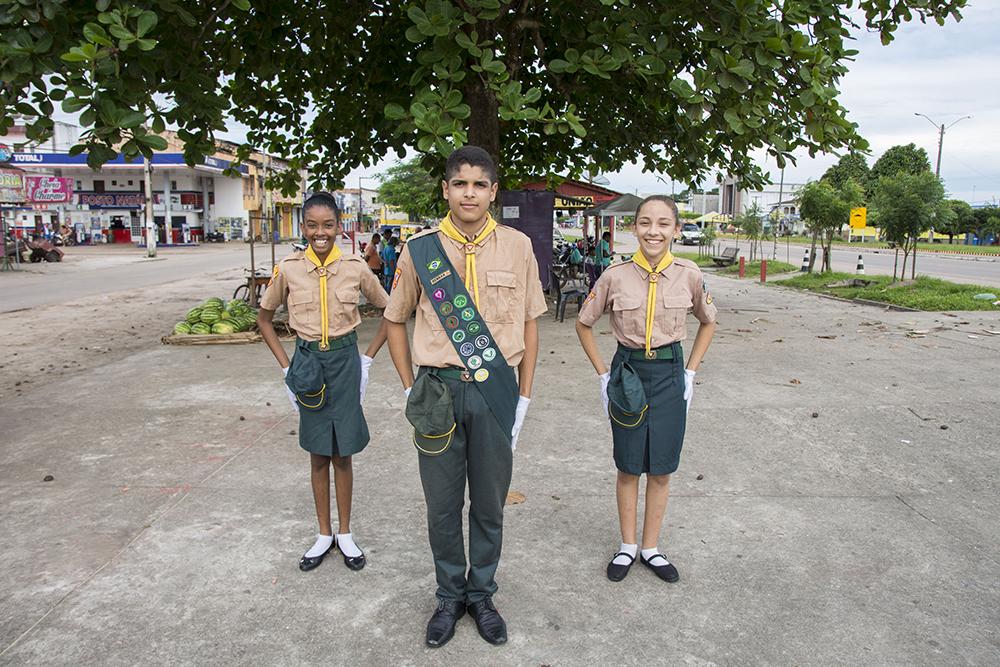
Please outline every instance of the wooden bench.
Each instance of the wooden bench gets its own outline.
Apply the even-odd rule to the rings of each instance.
[[[739,254],[739,248],[735,246],[725,248],[720,255],[711,258],[715,265],[722,267],[731,265],[735,263]]]

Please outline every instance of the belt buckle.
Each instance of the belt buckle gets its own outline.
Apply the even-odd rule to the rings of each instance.
[[[473,379],[471,375],[468,370],[462,370],[460,374],[460,380],[464,382],[471,382]]]
[[[646,359],[655,359],[657,355],[656,351],[651,349],[651,350],[645,352],[644,355]]]
[[[321,351],[327,351],[329,348],[329,344],[325,342],[320,342],[317,348]]]

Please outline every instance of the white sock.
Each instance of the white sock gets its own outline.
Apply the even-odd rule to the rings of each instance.
[[[306,552],[305,557],[310,558],[314,558],[324,554],[330,547],[333,542],[333,536],[318,534],[316,541],[312,547]]]
[[[620,547],[619,551],[630,555],[634,558],[637,552],[638,546],[637,544],[628,544],[622,543]],[[618,555],[612,562],[617,565],[626,565],[630,564],[631,560],[624,556]]]
[[[659,554],[658,548],[652,548],[650,549],[642,549],[641,554],[643,559],[652,565],[657,567],[669,564],[669,562],[666,558]],[[652,558],[655,556],[659,556],[656,558]],[[651,563],[649,559],[653,559]]]
[[[342,553],[346,556],[352,558],[363,555],[362,550],[353,542],[352,533],[347,533],[345,534],[337,534],[337,544]]]

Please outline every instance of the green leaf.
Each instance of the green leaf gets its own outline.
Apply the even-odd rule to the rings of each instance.
[[[422,152],[428,152],[432,147],[434,143],[434,137],[429,135],[424,135],[420,137],[417,143],[417,148]]]
[[[394,120],[399,120],[405,118],[407,114],[401,105],[394,103],[389,103],[384,108],[384,113],[387,119]]]
[[[152,133],[141,138],[141,143],[152,149],[161,151],[165,150],[168,146],[167,140]]]
[[[232,0],[232,4],[238,9],[245,12],[250,10],[251,6],[249,0]]]
[[[458,45],[464,49],[468,50],[474,47],[475,45],[469,37],[463,31],[458,31],[455,35],[455,40]]]
[[[73,47],[69,52],[65,53],[60,56],[63,61],[70,62],[84,62],[88,60],[87,56],[83,54],[79,47]]]
[[[740,61],[735,67],[731,67],[730,71],[742,77],[747,78],[751,77],[754,71],[754,64],[750,61],[745,59]]]
[[[144,36],[157,25],[158,19],[157,15],[153,12],[148,10],[140,14],[137,24],[137,34],[140,38]],[[246,4],[246,10],[250,9],[248,0],[240,0]],[[237,1],[233,0],[233,4],[238,6]]]
[[[152,132],[158,134],[164,132],[165,128],[165,124],[162,116],[157,115],[152,119],[151,126]]]
[[[110,0],[96,0],[95,4],[95,8],[96,8],[98,12],[106,12],[110,4]]]
[[[140,39],[135,42],[139,49],[143,51],[149,51],[153,49],[157,44],[159,40],[151,39]]]
[[[84,24],[83,31],[84,37],[87,41],[104,46],[112,47],[113,43],[108,37],[103,27],[96,23],[90,23]]]
[[[119,125],[124,128],[133,128],[143,124],[146,119],[145,114],[136,111],[132,111],[125,114],[120,120]]]
[[[87,106],[91,103],[89,99],[77,97],[70,97],[63,100],[61,107],[64,112],[69,113],[74,113]]]
[[[559,59],[554,59],[549,62],[548,66],[550,70],[556,73],[563,73],[567,71],[570,67],[570,63],[565,60]]]

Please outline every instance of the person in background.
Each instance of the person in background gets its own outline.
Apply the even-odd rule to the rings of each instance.
[[[396,247],[398,244],[398,238],[390,236],[384,245],[381,255],[384,288],[387,293],[391,292],[393,278],[396,268],[397,254]]]
[[[602,274],[607,267],[611,264],[612,257],[610,245],[611,236],[610,231],[605,231],[602,236],[596,247],[595,253],[596,259],[596,272],[598,277]]]
[[[363,256],[369,268],[381,282],[382,270],[382,260],[380,254],[380,242],[381,238],[379,234],[375,233],[372,237],[370,243],[366,245]]]

